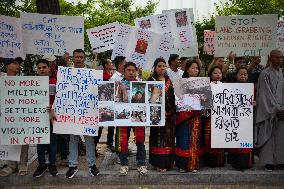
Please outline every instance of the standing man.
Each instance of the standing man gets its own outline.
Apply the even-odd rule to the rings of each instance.
[[[39,164],[35,172],[34,171],[33,177],[42,177],[45,172],[47,168],[52,176],[57,176],[58,172],[55,164],[56,162],[57,141],[57,137],[55,133],[51,132],[53,131],[53,126],[51,120],[50,122],[50,144],[37,144],[38,164]],[[57,82],[55,78],[50,76],[50,65],[48,61],[44,59],[39,59],[36,64],[37,68],[37,75],[40,76],[49,76],[49,89],[50,89],[49,94],[49,98],[50,108],[54,102],[55,98],[56,88],[56,82]],[[46,165],[45,154],[45,150],[47,150],[48,148],[49,156],[49,163],[50,164]]]
[[[124,70],[124,66],[126,63],[126,58],[123,56],[119,56],[115,57],[114,61],[116,69],[116,70],[110,79],[110,81],[121,81],[123,78]]]
[[[182,78],[183,72],[180,68],[181,66],[181,62],[179,58],[179,55],[175,54],[171,54],[169,58],[168,65],[169,63],[169,68],[167,68],[167,74],[172,82],[177,79]]]
[[[77,164],[78,166],[78,145],[80,137],[79,135],[70,135],[69,147],[70,153],[68,158],[69,160],[69,168],[67,172],[66,173],[66,178],[73,178],[74,176],[78,171]],[[92,136],[84,136],[85,142],[86,144],[87,158],[89,169],[89,173],[91,176],[95,176],[99,174],[99,170],[97,169],[96,164],[95,149],[94,140]],[[81,49],[77,49],[73,51],[73,54],[74,68],[84,68],[85,66],[85,52]]]
[[[109,80],[113,75],[113,64],[111,60],[109,59],[104,59],[102,60],[103,72],[103,81],[109,81]],[[114,131],[114,127],[108,127],[107,142],[107,146],[108,150],[113,151],[114,151],[113,142]],[[103,127],[100,127],[98,132],[98,136],[95,136],[94,139],[95,147],[96,151],[96,155],[98,153],[97,146],[97,145],[99,142],[102,132]]]
[[[128,131],[129,127],[125,126],[126,127],[117,127],[116,131],[117,135],[117,143],[119,155],[120,163],[121,163],[120,174],[125,175],[127,175],[128,171],[128,157],[127,159],[128,153]],[[139,173],[143,175],[147,174],[147,169],[145,161],[146,161],[146,152],[144,143],[145,139],[145,127],[135,127],[134,130],[137,149],[136,159],[138,168],[137,169]],[[129,62],[125,64],[124,69],[124,79],[121,81],[135,81],[137,76],[137,72],[138,68],[137,68],[135,63],[131,62]]]
[[[16,161],[7,161],[4,166],[0,171],[0,176],[4,177],[7,176],[8,176],[17,171],[17,169],[19,169],[19,173],[17,173],[21,176],[27,175],[28,173],[27,160],[28,162],[28,152],[29,146],[27,145],[22,145],[21,152],[21,156],[19,166],[19,168]],[[20,72],[20,65],[23,61],[23,59],[19,57],[17,57],[17,58],[9,60],[6,65],[7,71],[7,73],[1,73],[1,76],[17,76]]]
[[[282,72],[280,68],[283,63],[283,53],[279,50],[272,50],[270,54],[270,66],[263,70],[260,74],[257,89],[257,104],[256,127],[256,137],[255,146],[260,149],[260,155],[259,153],[260,163],[265,166],[266,171],[273,171],[276,165],[282,168],[284,167],[284,145],[283,141],[284,133],[284,96],[283,89],[284,81]]]

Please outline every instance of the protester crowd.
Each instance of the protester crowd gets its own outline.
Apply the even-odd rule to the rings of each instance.
[[[133,130],[137,147],[137,171],[143,175],[147,174],[147,161],[159,172],[165,172],[176,167],[179,172],[196,172],[204,166],[213,167],[221,167],[228,163],[238,170],[250,169],[254,162],[254,156],[259,156],[260,164],[268,171],[284,168],[284,144],[282,138],[284,134],[284,93],[284,81],[281,69],[283,62],[283,53],[278,50],[272,50],[265,69],[260,63],[261,57],[251,57],[249,62],[243,57],[235,57],[233,52],[226,57],[216,57],[208,68],[208,76],[213,84],[221,82],[232,83],[254,83],[255,88],[254,117],[254,148],[227,149],[211,148],[211,119],[210,110],[196,110],[176,112],[175,95],[173,81],[181,78],[200,77],[202,64],[199,58],[191,59],[172,53],[167,63],[163,58],[157,58],[153,64],[153,69],[148,81],[165,81],[165,109],[166,121],[164,127],[151,127],[149,141],[149,160],[146,159],[145,138],[145,127],[116,127],[109,125],[107,137],[107,146],[110,151],[117,154],[121,166],[119,173],[126,176],[128,172],[128,142],[131,130]],[[57,162],[68,164],[69,169],[66,173],[65,178],[72,178],[78,170],[78,155],[85,147],[90,176],[95,176],[100,173],[96,165],[97,146],[99,142],[103,128],[99,128],[99,136],[83,136],[84,140],[80,136],[72,135],[64,135],[52,133],[52,123],[56,116],[53,110],[53,104],[56,92],[56,73],[57,69],[55,56],[51,55],[42,57],[36,64],[37,76],[49,76],[50,94],[50,104],[49,108],[51,125],[50,144],[37,144],[38,166],[32,175],[35,177],[41,177],[48,170],[52,176],[59,175],[56,166]],[[112,60],[108,59],[102,60],[103,72],[103,81],[132,81],[141,80],[141,74],[135,63],[127,62],[125,57],[119,56]],[[18,171],[21,176],[28,174],[27,160],[28,150],[28,145],[22,145],[21,159],[19,163],[13,161],[1,161],[0,177],[7,176]],[[24,61],[20,58],[6,60],[6,73],[1,73],[1,76],[18,76],[20,71],[20,64]],[[76,49],[73,53],[73,68],[84,68],[86,55],[82,49]],[[66,65],[70,67],[69,54],[65,54]],[[235,69],[231,73],[228,65],[233,65]],[[93,67],[95,70],[96,58],[94,55]],[[58,151],[61,159],[55,159]],[[48,153],[48,159],[45,158]]]

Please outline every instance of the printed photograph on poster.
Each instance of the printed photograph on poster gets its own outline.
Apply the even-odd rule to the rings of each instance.
[[[99,101],[114,101],[114,83],[100,82],[102,83],[98,84],[98,95]]]
[[[143,20],[139,21],[139,25],[141,29],[147,29],[151,28],[151,23],[150,19],[145,19],[147,20]]]
[[[129,103],[130,95],[130,82],[128,81],[116,81],[115,84],[115,102]]]
[[[159,125],[161,124],[161,120],[162,116],[161,117],[162,111],[162,110],[161,106],[150,106],[150,125]]]
[[[148,46],[148,42],[144,39],[138,39],[136,44],[135,51],[136,52],[142,54],[146,54],[146,51]]]
[[[149,84],[148,87],[148,98],[149,96],[148,102],[154,104],[162,104],[163,94],[162,89],[163,91],[163,87],[164,85],[162,84]]]
[[[186,26],[188,25],[188,21],[186,11],[177,11],[179,12],[175,12],[175,15],[177,27],[181,27]]]
[[[99,122],[107,122],[114,121],[114,106],[108,105],[104,105],[100,104],[99,107]]]
[[[146,83],[136,82],[132,82],[131,97],[131,103],[145,103],[145,93]]]
[[[211,89],[210,80],[208,77],[200,77],[196,78],[184,78],[177,80],[173,82],[175,90],[177,111],[197,110],[206,109],[210,109],[212,106],[212,93]]]
[[[133,106],[131,109],[131,122],[145,122],[146,124],[147,113],[146,115],[147,109],[146,111],[146,106]]]
[[[119,120],[124,119],[124,120],[126,119],[130,119],[130,117],[131,111],[129,107],[125,106],[116,106],[115,109],[115,119],[121,119]]]

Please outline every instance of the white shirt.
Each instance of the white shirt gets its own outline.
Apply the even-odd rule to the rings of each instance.
[[[123,76],[120,72],[116,71],[115,72],[109,80],[110,81],[121,81],[123,78]]]
[[[180,69],[178,67],[177,72],[172,71],[171,68],[167,68],[167,74],[172,82],[175,80],[182,78],[182,76],[184,72]]]

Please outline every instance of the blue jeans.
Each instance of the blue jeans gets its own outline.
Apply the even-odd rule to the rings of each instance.
[[[76,167],[78,164],[78,145],[80,137],[79,135],[70,135],[69,147],[69,151],[70,151],[68,159],[69,159],[69,167]],[[95,155],[95,149],[94,140],[92,136],[84,136],[86,146],[87,158],[88,163],[89,167],[95,165],[96,160]]]
[[[137,149],[136,159],[138,167],[139,166],[143,166],[145,165],[146,157],[146,152],[144,143],[140,142],[138,143],[136,143]],[[119,154],[119,158],[122,166],[128,166],[128,161],[127,157],[128,155],[129,154],[125,153],[120,152]]]
[[[45,165],[46,162],[45,157],[45,151],[48,151],[49,153],[49,161],[51,165],[55,165],[56,160],[57,142],[57,137],[55,133],[51,133],[50,136],[50,144],[39,144],[37,145],[38,161],[39,165]]]

